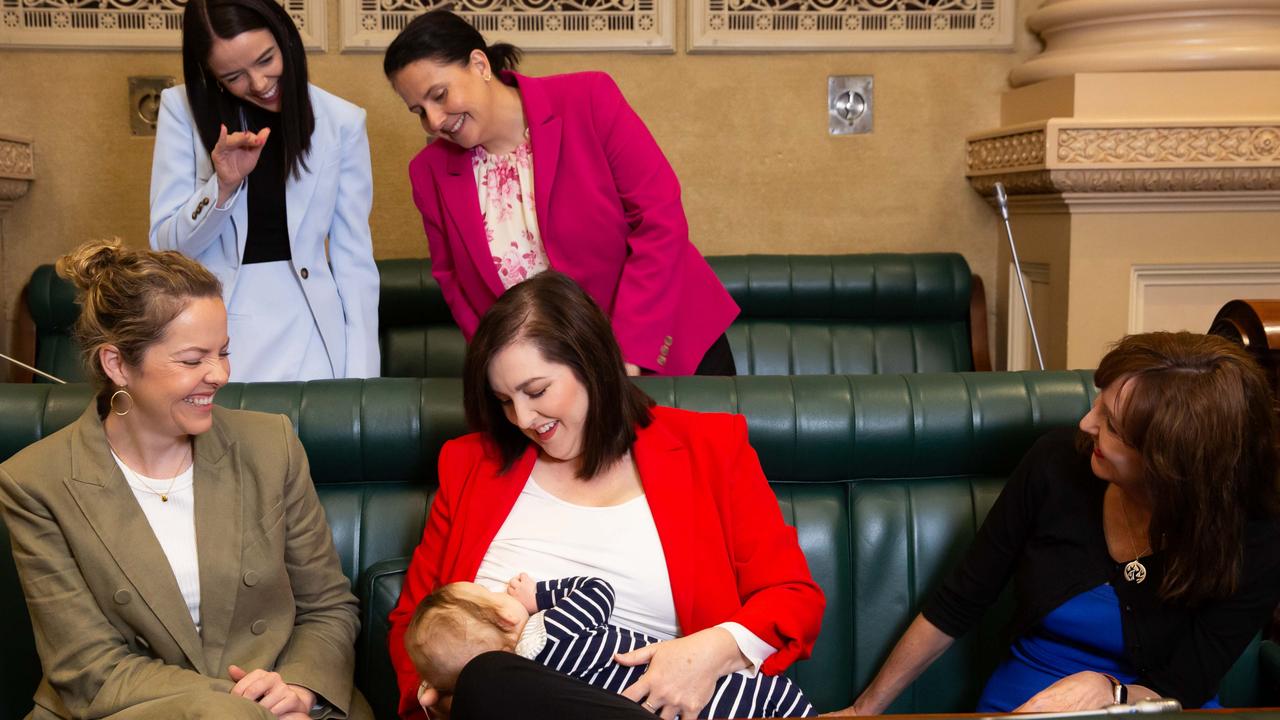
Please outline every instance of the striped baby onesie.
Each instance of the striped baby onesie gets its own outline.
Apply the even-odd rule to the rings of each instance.
[[[546,666],[610,691],[621,692],[644,673],[648,666],[625,667],[613,661],[614,654],[627,652],[657,642],[656,638],[608,624],[615,601],[615,592],[607,581],[592,577],[572,577],[536,583],[536,600],[539,612],[531,618],[517,651]],[[799,688],[786,677],[758,675],[753,679],[739,673],[731,673],[717,681],[711,701],[699,714],[698,718],[761,718],[814,716],[813,709]]]

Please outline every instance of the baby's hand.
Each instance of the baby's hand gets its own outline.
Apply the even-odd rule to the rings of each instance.
[[[507,588],[508,594],[519,600],[529,613],[534,615],[538,610],[536,599],[536,588],[535,581],[526,573],[521,573],[509,581]]]

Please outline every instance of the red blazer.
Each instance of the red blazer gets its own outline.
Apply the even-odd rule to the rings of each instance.
[[[738,315],[738,308],[689,238],[677,177],[653,138],[608,74],[592,72],[534,78],[504,72],[501,77],[518,88],[523,102],[534,159],[534,193],[539,229],[551,266],[576,280],[610,317],[625,360],[662,374],[692,374],[706,351]],[[441,138],[426,146],[410,163],[409,172],[415,202],[422,215],[435,277],[456,321],[469,341],[484,313],[504,291],[488,245],[469,151]]]
[[[738,415],[699,413],[656,406],[650,427],[640,429],[632,450],[665,555],[677,618],[682,632],[688,634],[728,621],[736,621],[779,650],[762,665],[763,672],[776,674],[809,655],[819,631],[826,598],[812,579],[794,529],[784,523],[777,499],[766,480],[755,452],[749,444],[745,419]],[[499,474],[500,461],[480,434],[471,434],[446,443],[439,458],[440,485],[432,504],[423,537],[412,558],[397,608],[390,614],[390,649],[401,692],[400,713],[405,718],[423,718],[415,698],[419,681],[402,640],[414,610],[425,596],[444,583],[474,580],[486,552],[526,483],[537,456],[533,446],[506,474]]]

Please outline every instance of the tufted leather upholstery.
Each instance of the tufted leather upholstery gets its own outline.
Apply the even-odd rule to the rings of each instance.
[[[822,255],[756,255],[708,257],[710,263],[743,312],[727,333],[739,375],[801,375],[963,371],[976,369],[971,342],[971,297],[974,287],[967,262],[959,254]],[[378,261],[381,278],[379,331],[384,377],[460,377],[466,345],[432,276],[430,259],[395,259]],[[80,380],[84,377],[69,330],[78,313],[70,284],[56,277],[51,266],[42,266],[34,273],[28,295],[37,331],[37,367],[65,379]],[[985,324],[985,309],[975,321]],[[979,343],[985,346],[985,326]]]
[[[829,598],[823,628],[813,656],[790,671],[821,710],[844,707],[866,683],[919,606],[961,554],[1024,450],[1047,429],[1073,424],[1087,409],[1094,391],[1087,372],[1034,372],[810,377],[643,378],[638,383],[662,404],[698,410],[742,412],[787,520],[794,525],[813,572]],[[458,379],[381,379],[227,386],[216,396],[219,405],[288,414],[301,436],[346,571],[363,603],[357,682],[382,717],[392,718],[396,694],[385,649],[386,615],[398,596],[406,557],[418,541],[436,476],[436,458],[443,443],[465,431]],[[892,706],[894,713],[971,710],[984,680],[1008,643],[1002,631],[1010,611],[1007,601],[974,633],[960,641]],[[75,419],[90,399],[87,386],[0,385],[0,459]],[[28,707],[39,672],[21,595],[7,551],[0,558],[0,633],[7,651],[0,654],[0,717],[16,717]],[[1230,705],[1259,705],[1274,699],[1260,691],[1256,643],[1225,683],[1221,696]]]
[[[26,291],[27,303],[31,313],[36,333],[36,354],[33,366],[70,382],[84,380],[86,376],[80,358],[78,345],[71,337],[71,330],[79,314],[79,309],[76,304],[74,287],[68,282],[57,276],[52,265],[41,265],[34,271]],[[36,374],[34,382],[51,382]]]

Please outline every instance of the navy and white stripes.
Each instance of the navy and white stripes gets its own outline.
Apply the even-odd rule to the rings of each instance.
[[[625,667],[613,661],[614,654],[627,652],[655,643],[656,639],[633,631],[608,624],[614,606],[615,594],[608,582],[595,577],[573,577],[540,582],[536,586],[537,607],[543,612],[547,643],[535,659],[544,665],[610,691],[621,692],[644,673],[648,666]],[[745,718],[808,717],[813,715],[812,707],[798,688],[786,677],[760,675],[751,679],[737,672],[718,679],[711,702],[699,714],[699,718]]]

